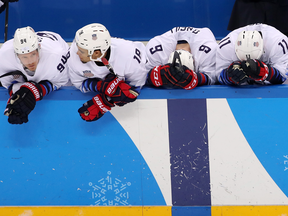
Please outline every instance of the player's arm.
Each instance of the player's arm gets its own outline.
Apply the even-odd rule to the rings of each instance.
[[[102,93],[95,95],[91,100],[90,100],[83,104],[83,106],[78,109],[78,113],[79,113],[81,118],[84,120],[88,122],[95,121],[99,119],[107,112],[113,107],[115,106],[113,102],[109,101],[108,100],[106,96]]]
[[[115,105],[122,106],[128,103],[134,102],[137,98],[140,93],[140,89],[145,83],[147,73],[145,68],[146,58],[145,51],[145,47],[143,43],[139,42],[131,42],[126,48],[126,52],[124,52],[122,56],[118,56],[117,59],[118,64],[110,65],[108,61],[104,57],[102,60],[104,64],[109,70],[110,74],[107,75],[103,81],[98,84],[100,93],[103,93],[110,98]],[[125,64],[121,64],[120,62],[125,62]]]
[[[198,82],[197,86],[209,85],[209,83],[212,83],[212,79],[205,73],[199,72],[197,74]]]
[[[279,70],[274,67],[273,67],[269,65],[267,65],[269,69],[269,73],[267,78],[266,80],[270,82],[272,84],[281,84],[285,82],[286,78],[286,77],[281,74]]]
[[[216,81],[216,66],[215,59],[216,57],[217,43],[215,39],[213,40],[209,38],[207,40],[200,44],[198,50],[196,54],[194,54],[198,56],[198,66],[197,70],[204,75],[205,75],[205,81],[202,81],[202,85],[210,85],[214,84]],[[197,84],[200,85],[201,85],[201,84]]]
[[[151,86],[157,87],[172,88],[182,88],[188,90],[192,89],[198,86],[199,81],[200,79],[200,83],[205,82],[206,82],[206,75],[202,73],[196,73],[191,70],[185,66],[183,65],[181,70],[171,64],[167,64],[165,65],[160,65],[155,67],[151,70],[149,72],[147,76],[146,85]]]
[[[90,78],[86,79],[82,82],[80,90],[85,93],[88,92],[97,92],[99,93],[98,89],[97,91],[97,86],[99,90],[99,88],[101,80],[102,79],[96,78]]]
[[[269,63],[267,65],[269,72],[267,79],[265,80],[268,81],[272,84],[280,84],[284,83],[287,78],[286,72],[288,63],[287,60],[288,59],[287,52],[287,47],[286,45],[288,42],[287,38],[279,35],[280,37],[278,40],[277,46],[274,46],[270,53],[269,59]]]
[[[213,71],[211,72],[198,72],[197,75],[198,73],[202,76],[200,77],[198,77],[198,85],[196,86],[210,85],[214,84],[216,79],[215,74],[215,67],[213,67]]]
[[[235,61],[230,64],[228,68],[222,70],[219,77],[219,81],[221,84],[232,85],[240,85],[247,82],[249,79],[249,77],[243,68],[242,69],[241,62],[239,61]]]
[[[266,64],[262,61],[255,59],[248,59],[250,60],[240,62],[243,69],[250,79],[252,79],[256,81],[267,81],[271,83],[272,84],[281,84],[287,79],[283,76],[282,76],[278,69],[269,65],[270,64]]]
[[[52,68],[53,70],[54,75],[51,79],[50,77],[49,80],[53,85],[53,90],[57,90],[63,86],[68,83],[69,79],[68,69],[68,65],[67,63],[70,57],[70,53],[69,49],[68,51],[63,48],[62,52],[55,56],[57,64],[54,66],[52,66],[57,68]],[[52,74],[52,71],[51,72]]]
[[[206,82],[206,78],[205,74],[201,73],[196,73],[188,68],[194,68],[193,64],[191,64],[192,57],[190,53],[186,51],[176,51],[172,53],[171,52],[168,62],[172,62],[164,65],[160,65],[155,67],[149,71],[146,82],[146,85],[151,85],[156,87],[173,88],[182,88],[188,90],[195,88],[198,84],[202,85]],[[180,53],[181,55],[183,57],[180,57]],[[183,65],[182,63],[183,60]]]
[[[216,80],[220,83],[218,84],[227,85],[235,85],[239,84],[244,83],[245,79],[245,75],[243,70],[239,67],[239,62],[237,61],[238,59],[235,53],[234,47],[234,43],[231,42],[231,36],[233,35],[228,35],[228,36],[222,39],[218,44],[218,46],[216,50]]]
[[[91,78],[84,80],[81,87],[82,91],[88,92],[90,91],[103,94],[107,97],[114,103],[119,106],[122,106],[128,103],[135,101],[140,91],[135,87],[131,86],[120,78],[113,74],[109,73],[104,79],[95,78]],[[136,94],[133,93],[135,92]]]

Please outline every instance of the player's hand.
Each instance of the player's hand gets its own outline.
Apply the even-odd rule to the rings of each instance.
[[[167,64],[165,65],[157,66],[152,69],[149,73],[148,78],[150,83],[151,82],[155,87],[162,86],[168,88],[182,88],[188,90],[195,88],[197,86],[198,82],[197,74],[185,66],[184,65],[180,68],[177,64],[173,67],[172,64]]]
[[[121,106],[122,106],[128,103],[135,101],[138,95],[137,91],[132,90],[130,85],[129,85],[119,78],[112,74],[108,74],[104,80],[102,81],[98,81],[97,86],[97,90],[102,93],[103,93],[111,99],[116,105]]]
[[[6,110],[5,108],[4,115],[8,116],[8,122],[12,124],[18,124],[27,123],[28,121],[28,116],[30,113],[35,107],[36,103],[36,99],[34,95],[31,90],[24,85],[22,85],[20,89],[11,96],[7,103]]]
[[[240,84],[245,82],[249,79],[247,75],[241,66],[241,62],[237,61],[238,62],[234,62],[231,64],[230,65],[227,70],[227,73],[230,80],[231,81],[235,84],[240,85]]]
[[[269,74],[269,69],[267,65],[263,62],[256,59],[249,59],[246,61],[242,61],[241,64],[242,67],[245,72],[249,77],[250,78],[256,81],[265,81]]]
[[[97,86],[97,91],[101,93],[103,93],[107,96],[111,97],[116,91],[119,85],[124,82],[124,81],[114,75],[110,73],[110,74],[107,75],[104,80],[102,80],[98,81]]]
[[[20,95],[13,94],[9,99],[7,103],[6,109],[4,111],[4,115],[8,116],[8,122],[12,124],[20,124],[28,122],[28,115],[27,115],[24,113],[20,113],[12,109],[12,107],[15,101],[18,101],[20,99],[19,96]]]
[[[78,113],[79,113],[82,119],[88,122],[95,121],[101,118],[104,114],[110,110],[111,110],[111,107],[114,107],[114,104],[108,101],[105,96],[105,95],[101,93],[95,96],[90,100],[85,103],[84,103],[82,107],[78,109]]]
[[[167,64],[170,65],[170,70],[165,71],[164,75],[168,81],[174,85],[184,89],[189,90],[193,89],[197,86],[198,82],[198,78],[196,73],[184,65],[182,65],[182,67],[177,64],[174,66]]]
[[[123,106],[128,103],[133,102],[137,99],[138,95],[138,93],[134,90],[132,90],[131,86],[124,82],[121,82],[114,93],[111,97],[111,99],[115,104],[119,106]]]

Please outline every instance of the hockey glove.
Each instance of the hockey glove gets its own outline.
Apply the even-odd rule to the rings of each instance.
[[[111,110],[111,107],[114,107],[114,104],[108,101],[105,96],[105,95],[101,93],[95,96],[90,100],[85,103],[84,103],[82,107],[78,109],[78,113],[79,113],[82,119],[88,122],[95,121],[101,118],[104,114],[110,110]]]
[[[104,80],[102,80],[98,81],[97,86],[97,90],[98,92],[103,93],[107,96],[111,97],[115,92],[119,85],[124,82],[124,81],[114,75],[110,73],[110,74],[107,75]]]
[[[246,82],[248,80],[248,76],[247,75],[244,71],[241,66],[241,63],[237,61],[238,62],[234,62],[228,67],[227,72],[229,79],[231,82],[237,85],[241,85],[239,84]]]
[[[267,65],[263,62],[256,59],[249,59],[246,61],[242,61],[241,64],[242,67],[245,72],[249,77],[250,78],[256,81],[265,81],[269,74],[269,69]]]
[[[30,82],[26,82],[21,86],[19,90],[12,95],[8,101],[7,104],[6,108],[4,112],[4,115],[8,116],[8,122],[12,124],[18,124],[27,123],[28,121],[28,116],[33,109],[35,108],[36,102],[42,99],[42,90],[40,86],[36,83]]]
[[[166,65],[157,66],[155,67],[149,72],[148,77],[147,83],[153,85],[157,87],[162,86],[168,88],[183,88],[187,90],[193,89],[197,86],[198,82],[197,74],[183,65],[182,68],[175,66],[175,67],[170,64],[166,64]]]
[[[121,82],[117,88],[114,93],[111,97],[111,99],[115,104],[119,106],[123,106],[128,103],[133,102],[137,99],[138,94],[136,91],[131,89],[131,86],[124,82]]]
[[[105,80],[98,81],[97,85],[97,89],[100,93],[104,93],[106,96],[110,97],[113,102],[118,106],[122,106],[128,103],[135,101],[138,95],[138,93],[137,92],[132,90],[130,85],[129,85],[119,78],[112,74],[108,74],[105,79]]]

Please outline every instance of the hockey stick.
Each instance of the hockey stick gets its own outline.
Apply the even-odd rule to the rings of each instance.
[[[8,28],[8,20],[9,6],[9,2],[5,3],[8,4],[6,6],[5,19],[5,23],[4,38],[4,42],[8,41],[7,40]]]
[[[119,76],[114,72],[114,70],[110,64],[109,63],[107,59],[103,57],[102,56],[101,60],[106,67],[107,67],[110,72],[111,73],[117,77]],[[130,93],[137,97],[139,95],[136,91],[130,90],[129,91]]]

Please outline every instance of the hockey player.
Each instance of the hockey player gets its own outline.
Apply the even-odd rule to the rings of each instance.
[[[68,58],[67,54],[69,47],[67,43],[56,33],[45,31],[35,33],[33,29],[29,27],[19,28],[15,32],[14,39],[9,40],[3,44],[0,50],[0,57],[1,61],[0,68],[0,80],[3,86],[8,89],[10,96],[4,114],[8,116],[8,122],[12,124],[20,124],[28,122],[28,115],[34,108],[37,101],[41,100],[44,96],[66,84],[69,79],[66,64]]]
[[[264,24],[255,24],[249,25],[237,29],[231,32],[219,42],[216,55],[216,75],[220,84],[229,85],[267,84],[281,84],[287,79],[288,51],[288,38],[274,27]]]
[[[71,45],[70,52],[71,57],[68,61],[69,73],[72,84],[82,92],[96,92],[95,96],[84,104],[78,111],[82,119],[86,121],[94,121],[100,118],[115,105],[122,106],[136,100],[141,88],[145,83],[147,72],[145,68],[146,59],[145,48],[143,42],[134,42],[117,38],[111,38],[108,30],[101,24],[93,23],[83,27],[76,32],[75,39]],[[114,70],[115,74],[111,73],[107,67],[107,59]]]
[[[169,88],[181,88],[189,90],[202,85],[209,85],[215,83],[215,57],[217,46],[216,40],[210,29],[206,28],[180,27],[175,27],[167,32],[151,39],[146,46],[146,50],[148,61],[146,67],[149,72],[146,84],[151,86]],[[183,68],[177,67],[177,60],[176,63],[176,67],[172,64],[175,51],[179,52]]]

